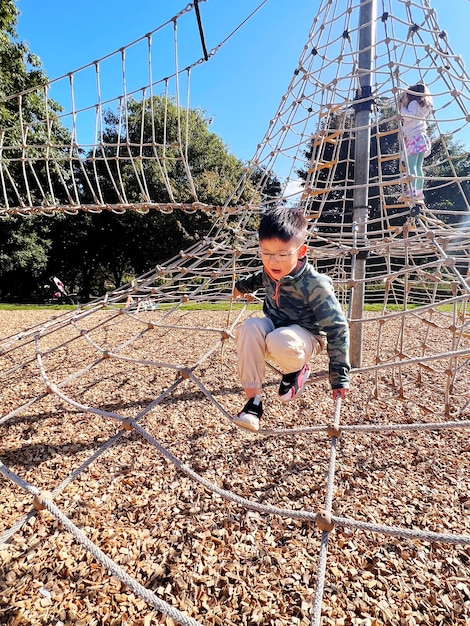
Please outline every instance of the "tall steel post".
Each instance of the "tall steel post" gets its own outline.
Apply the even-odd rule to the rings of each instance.
[[[370,143],[371,136],[370,123],[372,104],[372,79],[376,38],[376,21],[377,9],[376,0],[361,0],[359,17],[358,78],[359,86],[356,94],[355,111],[355,125],[357,129],[355,137],[355,186],[353,200],[353,222],[356,226],[357,238],[357,249],[352,251],[356,256],[354,266],[351,315],[354,320],[363,318],[367,251],[367,233],[369,177]],[[350,334],[351,343],[350,350],[351,363],[353,367],[360,367],[362,360],[362,342],[363,330],[362,323],[358,322],[351,325]]]

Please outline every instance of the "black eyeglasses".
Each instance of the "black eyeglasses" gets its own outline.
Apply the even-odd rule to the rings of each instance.
[[[294,254],[298,251],[303,244],[298,246],[298,247],[291,251],[287,252],[271,253],[264,251],[259,247],[259,253],[262,259],[269,259],[273,258],[275,260],[279,262],[285,261]]]

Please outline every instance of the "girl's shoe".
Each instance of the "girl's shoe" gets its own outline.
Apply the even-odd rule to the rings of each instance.
[[[408,190],[398,197],[398,201],[401,202],[411,202],[412,200],[411,192]]]

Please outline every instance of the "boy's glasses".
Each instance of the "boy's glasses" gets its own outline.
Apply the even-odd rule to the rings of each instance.
[[[298,246],[298,247],[291,251],[287,252],[271,253],[264,251],[260,248],[259,253],[262,259],[270,260],[271,258],[279,262],[285,261],[290,258],[293,254],[297,252],[303,244]]]

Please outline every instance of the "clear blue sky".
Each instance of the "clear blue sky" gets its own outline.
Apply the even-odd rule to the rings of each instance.
[[[260,10],[209,62],[203,85],[191,95],[191,106],[203,108],[213,120],[212,131],[218,134],[237,157],[247,160],[253,155],[289,83],[306,40],[311,24],[320,4],[319,0],[269,0]],[[21,13],[17,26],[19,38],[27,42],[31,51],[40,57],[49,78],[56,78],[85,65],[139,38],[160,25],[186,6],[186,0],[82,0],[73,3],[61,0],[16,0]],[[260,4],[262,0],[208,0],[199,4],[209,51],[220,42]],[[461,55],[470,69],[470,38],[468,27],[470,20],[470,2],[466,0],[431,0],[431,6],[436,10],[440,26],[445,29],[454,52]],[[201,56],[200,42],[195,39],[185,42],[191,48],[192,60]]]

